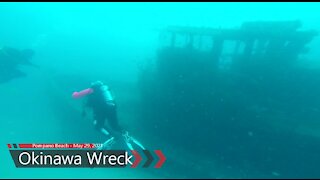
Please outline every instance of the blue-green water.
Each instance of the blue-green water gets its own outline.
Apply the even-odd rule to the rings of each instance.
[[[270,68],[254,71],[249,73],[232,70],[211,74],[210,66],[197,66],[183,59],[172,58],[166,61],[157,62],[162,40],[159,32],[169,26],[201,27],[238,29],[244,21],[302,21],[302,26],[299,30],[320,30],[320,3],[0,3],[0,47],[5,46],[21,49],[32,48],[35,52],[32,62],[40,67],[20,66],[21,70],[27,73],[27,77],[17,78],[0,84],[0,133],[0,157],[1,161],[0,178],[180,178],[286,178],[319,177],[320,147],[320,101],[319,94],[320,86],[319,39],[317,35],[308,45],[310,51],[300,56],[293,69],[283,68],[280,72],[286,72],[285,76],[277,74],[278,65],[276,61]],[[150,150],[161,149],[168,158],[161,169],[148,168],[124,169],[17,169],[14,165],[7,148],[7,143],[98,143],[104,141],[104,137],[94,130],[91,120],[81,118],[81,101],[71,99],[71,93],[88,87],[94,80],[101,80],[110,85],[117,101],[120,122]],[[204,59],[200,54],[181,51],[200,62]],[[181,62],[171,69],[165,69],[173,62]],[[171,80],[177,71],[178,81]],[[261,72],[266,74],[260,77],[254,75]]]

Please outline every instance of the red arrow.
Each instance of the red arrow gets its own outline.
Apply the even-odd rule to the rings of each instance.
[[[160,168],[163,164],[165,162],[166,158],[162,152],[161,150],[155,150],[155,152],[159,158],[159,160],[155,166],[155,168]]]
[[[135,160],[131,166],[131,168],[136,168],[142,159],[141,157],[136,150],[133,150],[131,151],[135,158]]]

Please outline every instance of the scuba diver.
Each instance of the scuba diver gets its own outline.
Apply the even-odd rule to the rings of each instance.
[[[30,62],[30,61],[34,55],[34,51],[30,49],[19,50],[14,48],[7,47],[3,47],[1,48],[0,49],[0,83],[6,82],[15,78],[24,77],[26,76],[26,74],[18,69],[19,65],[27,65],[36,67],[38,67]]]
[[[102,148],[110,148],[115,142],[119,142],[126,146],[133,151],[132,142],[140,147],[138,148],[145,149],[135,138],[129,136],[127,131],[121,126],[119,125],[117,113],[117,107],[114,98],[111,93],[109,87],[100,81],[95,82],[91,83],[91,88],[86,89],[79,92],[74,92],[72,96],[75,98],[79,98],[84,96],[88,96],[84,102],[83,106],[84,104],[82,115],[84,118],[86,115],[86,109],[88,108],[92,109],[94,121],[93,123],[96,130],[110,138],[105,142],[103,146],[107,146]],[[105,122],[107,120],[109,126],[105,126]]]
[[[95,128],[104,134],[108,136],[110,131],[113,136],[120,137],[118,136],[124,133],[124,131],[122,127],[121,128],[118,122],[118,118],[116,108],[116,104],[108,86],[104,84],[100,81],[95,82],[91,84],[91,89],[92,89],[94,93],[89,94],[87,99],[84,102],[84,106],[82,115],[85,116],[86,114],[86,109],[87,107],[92,109],[94,114],[94,124]],[[109,130],[106,130],[105,124],[106,118],[108,121],[109,126],[107,129]]]

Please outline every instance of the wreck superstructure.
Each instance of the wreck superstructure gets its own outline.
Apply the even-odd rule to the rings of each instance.
[[[308,50],[306,46],[317,34],[317,32],[312,30],[308,31],[299,30],[302,25],[300,21],[277,21],[273,22],[265,21],[258,21],[256,22],[246,22],[242,24],[240,28],[228,29],[214,28],[180,27],[169,27],[163,31],[161,36],[162,46],[163,49],[185,48],[205,52],[210,52],[210,57],[216,66],[220,64],[218,63],[231,62],[237,63],[239,59],[247,61],[254,59],[266,59],[280,61],[277,63],[290,63],[298,58],[300,54],[304,53]]]
[[[256,22],[245,22],[238,28],[229,29],[217,28],[187,27],[169,27],[163,30],[160,36],[161,45],[154,65],[141,73],[139,85],[143,108],[143,115],[139,118],[149,132],[166,142],[172,143],[177,147],[203,154],[211,154],[213,159],[225,163],[242,167],[250,163],[260,170],[267,173],[275,170],[286,177],[318,177],[320,173],[313,170],[313,165],[320,161],[318,153],[312,149],[320,149],[319,134],[320,125],[317,120],[320,116],[320,73],[319,69],[309,69],[299,65],[300,55],[308,52],[309,44],[318,34],[315,30],[303,30],[301,21],[258,21]],[[308,154],[308,158],[300,156],[298,154]],[[303,146],[296,142],[305,142]],[[299,162],[307,162],[302,166]],[[291,162],[290,164],[281,162]]]

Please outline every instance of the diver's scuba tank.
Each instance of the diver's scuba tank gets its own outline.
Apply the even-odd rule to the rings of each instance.
[[[102,85],[100,88],[105,101],[107,102],[112,101],[114,101],[114,99],[108,86],[106,85]]]
[[[100,91],[102,96],[103,96],[105,102],[112,102],[114,101],[114,97],[112,95],[110,90],[108,86],[104,84],[100,81],[97,81],[93,83],[92,82],[91,87],[92,87],[94,91]]]

